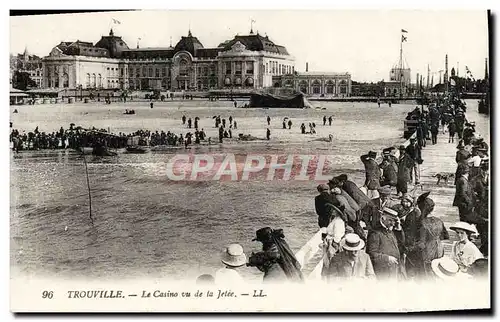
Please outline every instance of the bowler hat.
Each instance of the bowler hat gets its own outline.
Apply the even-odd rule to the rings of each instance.
[[[238,267],[246,264],[246,260],[247,260],[246,256],[241,245],[237,244],[232,244],[228,246],[223,250],[221,261],[226,265],[234,267]]]
[[[354,233],[347,233],[344,238],[344,242],[342,246],[344,250],[353,251],[362,250],[365,245],[364,241],[356,234]]]
[[[395,147],[387,147],[389,148],[384,148],[382,151],[382,153],[386,155],[390,154],[394,149],[395,151]]]
[[[341,174],[341,175],[334,177],[333,180],[343,181],[347,181],[348,178],[346,174]]]
[[[252,239],[252,241],[256,241],[265,242],[271,241],[272,237],[272,228],[268,227],[264,227],[256,231],[256,238]]]
[[[327,191],[331,188],[326,184],[321,184],[317,186],[318,193],[319,192]]]

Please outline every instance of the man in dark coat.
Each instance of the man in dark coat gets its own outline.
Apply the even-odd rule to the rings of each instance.
[[[459,164],[457,171],[458,178],[456,182],[456,188],[455,197],[452,205],[458,207],[460,221],[469,222],[469,218],[473,216],[474,204],[474,194],[468,178],[469,174],[469,170],[468,166],[464,164]]]
[[[404,244],[404,235],[398,217],[397,212],[389,208],[384,208],[380,218],[379,224],[374,229],[370,231],[368,235],[366,252],[371,258],[377,279],[393,279],[398,278],[405,274],[402,258],[399,246]]]
[[[316,212],[318,216],[318,224],[320,228],[326,228],[330,224],[331,214],[331,209],[328,205],[333,203],[333,201],[330,192],[329,186],[325,184],[320,184],[317,188],[319,195],[315,197],[315,206]]]
[[[371,207],[364,212],[362,220],[365,222],[368,231],[372,230],[379,224],[381,211],[385,208],[390,208],[397,203],[391,198],[391,190],[389,186],[385,186],[378,189],[379,197],[371,200]]]
[[[365,167],[365,173],[366,177],[364,186],[365,185],[368,191],[368,197],[372,198],[376,194],[374,193],[380,186],[380,179],[381,175],[379,166],[375,160],[377,153],[372,151],[365,155],[362,155],[360,158],[363,163]]]
[[[488,179],[489,165],[486,161],[481,164],[481,174],[470,180],[475,199],[474,218],[471,218],[473,222],[476,226],[481,239],[481,245],[479,249],[483,255],[488,256],[488,241],[489,235],[488,231],[489,213],[489,196]]]
[[[414,171],[415,179],[415,184],[419,184],[420,176],[420,171],[419,166],[422,162],[421,153],[421,148],[419,144],[420,143],[417,143],[415,138],[410,138],[410,143],[406,148],[406,152],[409,157],[414,161],[412,168],[410,168],[410,181],[412,181],[412,175]]]
[[[383,170],[382,181],[380,182],[381,186],[389,185],[390,186],[395,187],[397,183],[397,166],[394,159],[392,155],[390,154],[391,150],[385,149],[384,148],[383,155],[383,160],[379,167]]]
[[[414,162],[412,158],[406,154],[405,147],[403,144],[399,148],[400,155],[398,161],[397,183],[396,185],[397,193],[402,194],[407,193],[408,189],[408,182],[411,181],[410,172],[413,166]]]
[[[463,141],[461,140],[458,145],[457,147],[458,151],[456,153],[456,158],[455,158],[457,165],[457,170],[455,174],[455,184],[456,184],[458,177],[459,179],[458,170],[458,165],[462,164],[467,165],[467,162],[471,155],[469,151],[465,150],[465,147]]]
[[[371,203],[371,199],[366,196],[353,181],[348,180],[347,174],[342,174],[329,181],[328,185],[332,188],[338,186],[353,198],[356,203],[358,204],[360,209],[364,208]]]

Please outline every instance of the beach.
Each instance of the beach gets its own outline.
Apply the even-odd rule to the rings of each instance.
[[[211,153],[294,155],[329,155],[331,161],[325,171],[332,176],[345,173],[360,185],[364,179],[364,171],[359,156],[370,150],[377,151],[403,142],[403,118],[415,105],[393,104],[390,109],[386,103],[379,109],[376,103],[350,103],[316,102],[312,104],[325,109],[254,109],[234,108],[231,101],[195,101],[157,102],[151,110],[148,102],[65,104],[17,106],[19,113],[10,115],[14,128],[28,132],[38,126],[40,132],[57,131],[62,126],[67,129],[70,123],[87,127],[105,128],[114,133],[135,131],[142,129],[179,133],[194,132],[182,125],[181,117],[200,117],[199,125],[216,143],[218,132],[212,117],[217,114],[226,119],[231,115],[238,125],[238,129],[233,129],[233,139],[226,139],[222,145],[198,146],[166,152],[152,152],[142,155],[126,154],[100,159],[87,158],[91,190],[94,225],[90,223],[88,211],[88,194],[83,160],[76,153],[68,151],[24,151],[17,154],[11,151],[11,269],[23,274],[46,275],[56,274],[74,277],[135,277],[139,276],[193,278],[203,273],[213,274],[220,266],[219,253],[229,243],[240,243],[247,254],[258,250],[259,244],[251,241],[257,229],[267,226],[283,229],[287,240],[295,252],[318,231],[314,202],[318,181],[253,180],[245,181],[171,181],[158,171],[167,159],[178,153],[200,154]],[[239,133],[265,138],[267,115],[271,116],[271,141],[238,142],[236,138]],[[315,121],[317,134],[300,134],[300,125]],[[254,268],[244,268],[241,274],[252,280],[261,274]],[[282,119],[289,116],[293,123],[292,130],[282,129]],[[323,126],[322,117],[333,115],[333,126]],[[476,118],[476,101],[469,101],[468,106]],[[312,141],[333,134],[333,142]],[[137,115],[123,115],[125,109],[135,109]],[[480,132],[489,142],[489,134],[481,126]],[[482,116],[478,115],[478,122],[483,122]]]

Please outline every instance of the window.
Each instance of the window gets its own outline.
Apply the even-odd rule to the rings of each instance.
[[[265,72],[266,74],[269,73],[269,65],[266,61],[265,68]]]
[[[203,75],[206,76],[208,75],[208,67],[205,66],[203,69]]]
[[[304,93],[307,94],[308,92],[307,88],[308,86],[307,82],[303,80],[301,82],[300,80],[299,86],[299,90]]]
[[[183,76],[187,76],[188,74],[188,64],[186,60],[184,59],[182,59],[179,64],[179,75]]]
[[[124,70],[122,67],[120,70],[120,76],[123,77],[124,75]]]
[[[226,70],[225,74],[228,75],[226,74],[231,74],[231,62],[226,62],[225,65],[225,70]]]
[[[327,81],[326,89],[326,93],[329,94],[334,94],[334,85],[333,81],[329,80],[330,81]]]
[[[69,79],[68,74],[64,73],[63,76],[63,86],[64,88],[68,88],[69,86]]]
[[[137,67],[136,72],[136,77],[139,78],[140,76],[140,67]]]
[[[147,77],[147,73],[146,66],[143,66],[142,69],[142,75],[143,77]]]
[[[96,73],[92,74],[92,77],[91,82],[92,80],[91,85],[93,87],[97,86],[96,85],[96,74],[94,74]]]
[[[100,89],[102,86],[102,78],[101,74],[98,74],[97,83],[97,85]]]
[[[241,61],[237,61],[236,63],[235,61],[235,74],[237,75],[241,75],[242,73],[242,63]]]
[[[320,94],[321,90],[321,84],[318,80],[314,80],[312,85],[313,89],[313,94]]]
[[[160,77],[160,70],[158,66],[156,69],[155,67],[155,77],[158,78]]]
[[[162,77],[166,77],[167,73],[167,67],[163,67],[162,70]]]
[[[153,77],[153,68],[151,67],[150,66],[148,71],[149,71],[148,75],[149,77]]]
[[[254,63],[252,62],[246,62],[246,74],[253,75],[254,73]]]

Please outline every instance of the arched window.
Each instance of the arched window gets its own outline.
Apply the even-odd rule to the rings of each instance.
[[[188,64],[187,60],[183,59],[182,59],[179,64],[179,75],[183,76],[187,76],[188,74]]]
[[[344,80],[343,79],[340,83],[340,89],[339,87],[340,93],[341,94],[346,94],[347,92],[347,82]]]
[[[231,79],[228,77],[226,77],[224,81],[224,83],[226,86],[230,86],[231,84]]]
[[[254,83],[254,81],[252,77],[248,77],[245,81],[245,85],[248,87],[253,87]]]
[[[86,88],[89,88],[90,86],[90,75],[88,72],[86,75]]]
[[[97,83],[97,87],[100,88],[102,87],[102,78],[101,74],[98,74]]]
[[[320,94],[321,92],[321,82],[318,80],[314,80],[312,84],[312,88],[313,94]]]
[[[303,80],[299,82],[299,90],[305,94],[309,93],[308,92],[307,86],[308,87],[307,81]]]
[[[329,94],[334,94],[334,82],[332,80],[328,80],[326,84],[326,93]]]
[[[69,78],[67,73],[64,73],[63,76],[63,86],[64,88],[68,88],[69,86]]]
[[[289,79],[285,81],[285,87],[293,87],[293,81]]]
[[[91,83],[91,87],[96,87],[96,75],[94,72],[92,75]]]
[[[235,80],[235,85],[240,86],[241,86],[242,82],[241,78],[239,77],[238,76]]]
[[[60,86],[59,74],[57,73],[55,73],[54,76],[54,87],[57,88]]]

